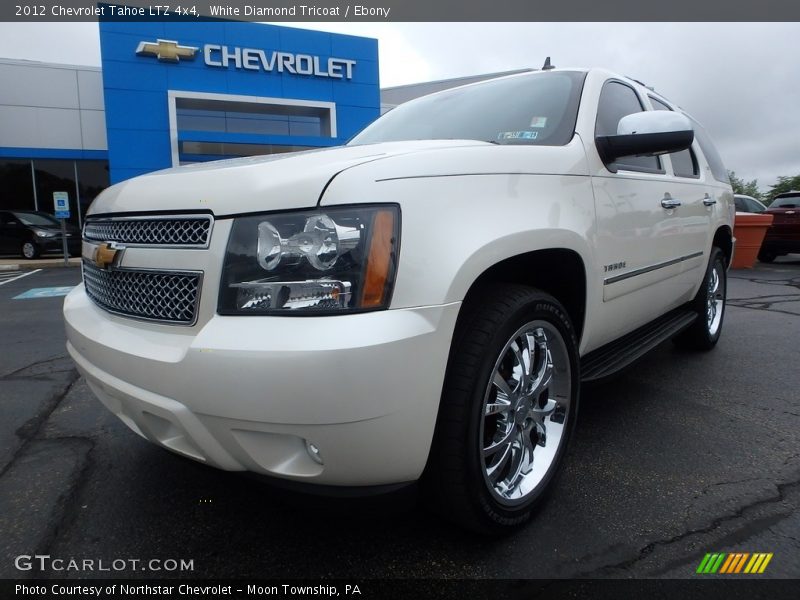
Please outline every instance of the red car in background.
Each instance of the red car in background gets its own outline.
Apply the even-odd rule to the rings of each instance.
[[[777,256],[800,252],[800,191],[791,191],[777,195],[767,209],[767,213],[774,215],[774,220],[767,232],[759,253],[758,258],[761,262],[772,262]]]

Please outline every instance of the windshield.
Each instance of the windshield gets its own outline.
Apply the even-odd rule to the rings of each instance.
[[[59,221],[53,217],[45,213],[31,212],[14,212],[13,214],[24,224],[30,226],[49,227],[60,226]]]
[[[558,71],[554,72],[541,72],[492,80],[427,96],[404,103],[384,115],[351,140],[350,145],[412,140],[468,139],[505,144],[546,145],[565,145],[572,139],[585,72]]]
[[[796,208],[800,207],[800,195],[795,196],[790,196],[776,199],[770,204],[770,208]]]

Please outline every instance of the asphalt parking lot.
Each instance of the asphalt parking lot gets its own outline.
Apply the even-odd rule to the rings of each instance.
[[[80,278],[77,268],[44,269],[14,280],[20,273],[0,273],[0,577],[92,577],[92,572],[17,571],[13,558],[24,553],[111,561],[118,558],[192,559],[193,572],[151,573],[130,569],[113,575],[125,577],[292,577],[383,578],[693,577],[702,557],[709,552],[767,552],[775,554],[763,578],[800,578],[800,352],[800,256],[794,255],[752,270],[730,272],[728,306],[722,339],[713,353],[687,354],[666,343],[619,379],[584,391],[578,425],[566,468],[550,500],[526,529],[500,541],[480,539],[455,529],[419,507],[413,490],[386,498],[333,500],[307,497],[277,489],[251,477],[217,471],[175,456],[140,439],[101,407],[65,355],[60,296],[14,299],[30,289],[74,286]]]

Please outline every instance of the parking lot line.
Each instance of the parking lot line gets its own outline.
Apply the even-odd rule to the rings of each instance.
[[[40,269],[35,270],[23,273],[17,276],[0,282],[0,286],[7,284],[33,274],[42,270]]]
[[[60,286],[56,287],[33,288],[13,297],[14,300],[21,299],[30,299],[65,296],[76,286]]]

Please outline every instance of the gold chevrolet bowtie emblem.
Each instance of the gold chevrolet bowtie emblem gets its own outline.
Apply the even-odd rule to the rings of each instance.
[[[176,63],[183,59],[192,60],[198,51],[198,47],[186,46],[181,46],[175,41],[158,39],[155,43],[151,42],[140,42],[135,53],[140,56],[155,56],[159,61],[172,62]]]
[[[114,262],[118,254],[121,256],[122,248],[116,246],[112,243],[103,243],[95,248],[92,258],[93,261],[98,268],[105,269],[114,264]]]

